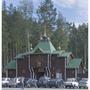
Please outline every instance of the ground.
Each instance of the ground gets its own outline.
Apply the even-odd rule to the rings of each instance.
[[[49,88],[23,88],[25,89],[21,88],[4,88],[1,90],[89,90],[87,89],[63,89],[57,88],[59,89],[54,88],[56,89],[52,88],[51,89]]]

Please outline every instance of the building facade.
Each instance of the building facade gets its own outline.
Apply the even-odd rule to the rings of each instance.
[[[20,76],[34,78],[39,79],[40,77],[45,75],[50,77],[53,78],[59,78],[59,77],[64,79],[65,81],[67,77],[71,78],[69,77],[77,78],[78,76],[78,74],[82,74],[83,73],[83,69],[82,60],[79,58],[74,58],[72,52],[64,52],[66,51],[59,48],[57,51],[55,48],[48,37],[45,35],[43,36],[42,36],[40,40],[34,49],[31,50],[27,52],[20,54],[17,55],[11,62],[7,64],[6,69],[7,69],[7,73],[8,77],[22,77]]]

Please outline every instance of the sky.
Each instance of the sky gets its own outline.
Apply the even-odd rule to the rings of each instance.
[[[57,8],[58,13],[60,11],[66,19],[68,22],[75,22],[76,26],[80,25],[78,24],[87,23],[88,21],[88,0],[52,0],[55,8]],[[14,6],[18,6],[20,1],[21,0],[6,0],[6,4],[9,5],[11,3],[13,3]],[[41,4],[39,3],[43,0],[33,0],[34,7],[35,9]]]

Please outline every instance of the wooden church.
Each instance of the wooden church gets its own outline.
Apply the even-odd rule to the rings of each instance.
[[[51,42],[51,41],[47,35],[43,35],[36,46],[35,47],[35,48],[27,52],[19,54],[14,58],[15,59],[11,61],[7,64],[6,68],[8,77],[22,77],[20,76],[34,78],[39,79],[40,77],[45,75],[50,77],[53,78],[59,78],[59,77],[65,80],[67,79],[65,78],[77,78],[78,76],[79,75],[83,73],[83,69],[82,60],[79,58],[74,58],[72,52],[67,52],[64,50],[62,50],[59,46],[59,48],[57,51],[55,48]]]

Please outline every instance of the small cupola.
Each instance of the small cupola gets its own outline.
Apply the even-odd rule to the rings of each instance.
[[[47,36],[46,32],[46,28],[45,26],[43,35],[41,35],[40,40],[43,41],[47,41],[51,39]]]
[[[31,43],[30,45],[30,51],[32,51],[33,50],[32,45]]]
[[[61,47],[59,42],[58,50],[61,50]]]
[[[40,51],[44,53],[51,53],[55,51],[56,51],[56,50],[52,43],[50,39],[47,35],[46,33],[46,29],[45,27],[43,35],[40,36],[40,40],[34,49],[34,52],[37,52],[37,49],[40,53]]]

